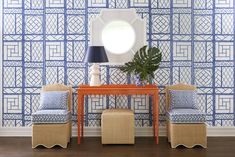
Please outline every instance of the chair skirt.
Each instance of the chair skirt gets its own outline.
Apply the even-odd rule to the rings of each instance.
[[[67,147],[68,142],[70,142],[71,132],[71,122],[67,122],[69,123],[61,124],[33,124],[32,127],[32,148],[36,148],[37,146],[42,145],[46,147],[47,148],[51,148],[56,145],[58,145],[64,148],[68,148]]]
[[[172,123],[169,121],[167,121],[167,130],[168,142],[170,142],[172,148],[175,148],[180,145],[183,145],[188,148],[191,148],[197,145],[199,145],[205,148],[207,147],[207,133],[206,124],[204,123]]]

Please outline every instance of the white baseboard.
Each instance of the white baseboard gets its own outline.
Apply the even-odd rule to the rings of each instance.
[[[0,136],[5,137],[29,137],[32,135],[31,128],[32,127],[19,127],[9,128],[5,127],[7,128],[0,128]],[[207,127],[207,136],[213,136],[211,137],[218,136],[235,136],[235,127]],[[84,136],[87,137],[96,137],[101,136],[101,132],[100,127],[85,127],[84,130]],[[135,133],[137,137],[140,137],[153,136],[153,129],[150,127],[144,127],[140,128],[136,128]],[[165,127],[160,127],[159,130],[159,136],[166,136],[166,131]],[[72,131],[72,136],[75,137],[77,136],[77,128],[73,128]]]

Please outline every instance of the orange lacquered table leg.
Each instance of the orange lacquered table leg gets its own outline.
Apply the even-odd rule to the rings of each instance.
[[[154,110],[155,113],[154,117],[155,121],[154,126],[154,135],[156,139],[156,144],[158,144],[159,140],[158,142],[159,138],[158,137],[159,131],[158,126],[159,128],[159,124],[158,120],[159,122],[158,117],[158,99],[159,101],[158,93],[154,94],[154,101],[153,101],[155,108],[154,107],[155,112]]]
[[[78,109],[77,119],[78,121],[77,120],[78,130],[78,144],[80,144],[81,140],[80,142],[81,138],[81,134],[80,136],[81,132],[81,117],[82,103],[82,95],[78,93],[78,107],[77,105]]]
[[[84,135],[84,95],[82,95],[81,106],[81,137],[85,136]]]
[[[152,105],[151,103],[152,107],[152,119],[153,133],[155,137],[155,101],[154,103],[155,100],[154,95],[151,95],[152,101]]]
[[[153,135],[156,139],[156,98],[154,93],[152,96],[152,112],[153,116],[152,114],[153,124],[152,122],[153,130]]]

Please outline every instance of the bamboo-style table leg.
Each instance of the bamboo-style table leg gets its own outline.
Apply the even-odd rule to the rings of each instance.
[[[78,144],[80,144],[81,140],[81,118],[82,114],[81,116],[82,107],[83,103],[82,105],[82,95],[78,93],[78,104],[77,108],[78,106],[77,119],[77,123],[78,127],[77,125],[78,129]]]
[[[151,95],[152,99],[152,121],[153,133],[154,138],[155,136],[155,106],[156,108],[155,104],[155,100],[154,95],[155,94]]]
[[[81,137],[85,136],[84,135],[84,95],[82,95],[81,106]]]
[[[153,95],[153,99],[154,113],[154,123],[153,128],[154,126],[154,134],[156,142],[157,145],[159,141],[158,135],[159,133],[159,121],[158,119],[159,115],[158,106],[158,102],[159,98],[158,93],[156,93]]]

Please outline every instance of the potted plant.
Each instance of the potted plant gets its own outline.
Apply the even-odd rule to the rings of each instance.
[[[154,73],[159,67],[162,57],[162,55],[159,49],[160,48],[143,46],[142,48],[141,48],[136,52],[132,61],[125,63],[124,66],[120,67],[120,70],[129,74],[133,74],[135,78],[135,81],[136,85],[141,86],[142,84],[142,86],[150,82],[151,79],[154,78]]]

